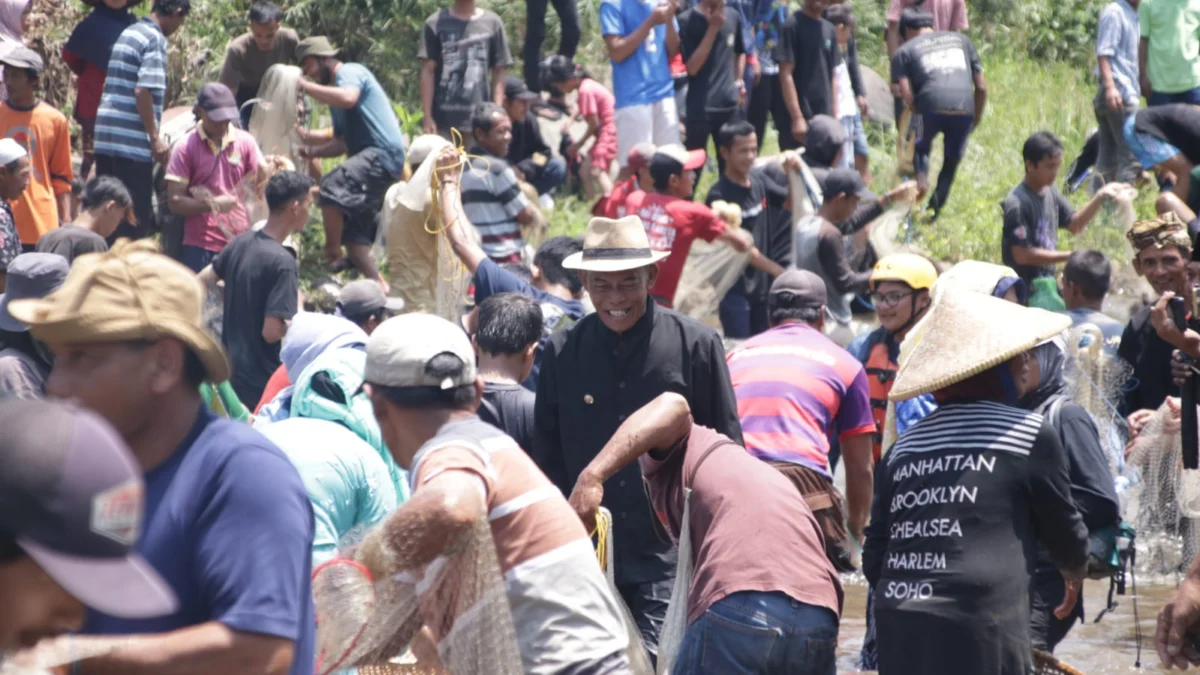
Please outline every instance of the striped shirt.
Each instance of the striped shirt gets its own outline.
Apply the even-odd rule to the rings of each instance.
[[[477,146],[470,151],[476,158],[472,159],[472,168],[464,172],[461,180],[463,206],[466,217],[476,228],[481,238],[481,247],[489,258],[500,263],[518,261],[524,243],[517,216],[531,204],[522,193],[515,174],[506,160],[491,155]]]
[[[166,66],[167,54],[167,40],[157,24],[147,17],[125,29],[113,47],[95,127],[95,154],[118,157],[145,162],[153,161],[149,136],[136,107],[135,89],[148,89],[153,95],[154,112],[156,120],[161,118],[167,84]]]
[[[560,491],[546,477],[514,440],[499,430],[473,416],[448,423],[416,452],[409,475],[413,494],[418,495],[424,485],[447,471],[466,471],[481,479],[498,559],[504,579],[525,672],[530,675],[553,675],[624,650],[629,645],[615,600],[609,590],[586,531]],[[434,636],[440,641],[460,626],[450,625],[447,634]]]
[[[979,401],[972,404],[943,408],[908,430],[893,446],[889,453],[889,466],[899,466],[898,462],[909,455],[935,453],[952,450],[962,453],[998,451],[1028,458],[1044,418],[1039,414],[993,402]]]
[[[862,364],[817,330],[803,323],[786,323],[778,326],[747,341],[729,353],[727,357],[746,449],[760,460],[796,463],[829,476],[830,437],[834,435],[841,439],[875,432],[869,397],[868,382]]]

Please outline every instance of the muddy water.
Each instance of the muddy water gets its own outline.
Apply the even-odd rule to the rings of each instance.
[[[1157,580],[1151,584],[1139,584],[1138,607],[1142,637],[1142,670],[1134,667],[1137,652],[1132,589],[1127,587],[1127,596],[1116,596],[1118,607],[1104,616],[1100,623],[1091,623],[1096,615],[1105,605],[1109,585],[1107,581],[1087,581],[1084,593],[1086,624],[1076,625],[1054,654],[1067,664],[1089,675],[1111,675],[1121,673],[1164,673],[1154,652],[1153,641],[1155,623],[1158,612],[1174,595],[1174,585],[1170,579]],[[866,591],[865,581],[860,578],[843,578],[846,591],[844,613],[841,624],[838,666],[841,673],[856,673],[859,651],[865,631],[864,615]]]

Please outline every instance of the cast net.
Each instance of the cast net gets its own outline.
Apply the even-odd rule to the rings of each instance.
[[[693,243],[678,284],[673,304],[676,310],[700,321],[716,316],[720,302],[744,271],[750,257],[749,253],[739,253],[727,244],[718,241],[708,242],[698,239]],[[731,228],[740,228],[742,221],[740,206],[716,200],[711,206],[713,212]]]
[[[488,519],[481,517],[467,529],[447,542],[441,554],[422,569],[412,569],[408,561],[416,559],[415,543],[421,523],[395,515],[371,531],[344,556],[314,570],[313,589],[317,612],[319,674],[354,667],[367,667],[371,673],[448,672],[454,675],[518,675],[524,671],[512,617]],[[417,658],[398,658],[410,643]]]
[[[1121,505],[1123,514],[1129,491],[1140,479],[1137,471],[1127,464],[1125,454],[1127,427],[1124,417],[1117,408],[1122,390],[1132,374],[1131,368],[1122,360],[1106,352],[1102,331],[1094,324],[1084,324],[1069,330],[1067,341],[1067,360],[1064,366],[1064,378],[1067,384],[1069,399],[1087,410],[1095,423]]]
[[[254,136],[265,155],[278,155],[295,159],[294,155],[300,144],[295,128],[305,115],[304,100],[298,88],[298,82],[302,73],[299,67],[282,64],[276,64],[268,68],[262,79],[251,117],[248,131]]]
[[[632,675],[654,675],[655,671],[643,641],[640,629],[616,587],[612,518],[608,509],[601,507],[597,514],[595,531],[597,556],[611,593],[621,613],[621,618],[628,640],[627,654]]]

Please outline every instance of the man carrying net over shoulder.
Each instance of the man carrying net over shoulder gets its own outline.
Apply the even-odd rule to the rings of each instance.
[[[470,341],[458,326],[430,314],[409,314],[387,320],[369,338],[365,385],[386,444],[399,464],[408,470],[414,497],[365,537],[354,551],[355,562],[317,570],[315,593],[322,623],[323,669],[380,663],[395,655],[421,625],[437,645],[440,660],[451,673],[559,675],[625,675],[631,672],[626,650],[629,642],[586,532],[565,499],[513,440],[475,415],[483,390]],[[367,571],[379,584],[362,599],[350,568]],[[414,579],[410,593],[398,589],[408,577]],[[345,640],[327,639],[335,633]]]

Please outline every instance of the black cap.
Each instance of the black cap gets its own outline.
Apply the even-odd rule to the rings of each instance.
[[[864,183],[859,173],[852,169],[841,167],[829,171],[824,181],[823,192],[826,198],[834,197],[841,194],[846,194],[859,197],[866,188]]]
[[[173,593],[148,563],[131,551],[140,533],[144,507],[142,475],[121,438],[99,415],[60,403],[6,399],[0,405],[0,511],[0,533],[10,536],[59,585],[93,609],[121,618],[145,618],[172,613],[178,606]]]
[[[386,309],[392,312],[398,312],[403,310],[405,303],[403,299],[398,297],[392,298],[387,297],[380,286],[376,281],[368,279],[360,279],[347,284],[339,294],[336,306],[337,315],[344,317],[357,319],[368,316],[382,309]]]
[[[838,151],[843,149],[845,138],[845,131],[840,122],[829,115],[817,115],[808,120],[808,131],[805,141],[805,151],[804,158],[811,166],[820,167],[831,167]]]
[[[824,306],[827,302],[827,290],[824,281],[817,275],[809,270],[799,269],[789,269],[775,279],[770,288],[769,295],[774,298],[785,295],[791,295],[786,305],[793,308]]]
[[[522,100],[534,100],[540,98],[538,94],[530,90],[522,79],[512,75],[508,75],[505,79],[505,99]]]
[[[213,122],[226,122],[239,119],[239,113],[234,93],[225,85],[214,81],[203,86],[197,98],[197,105]]]

